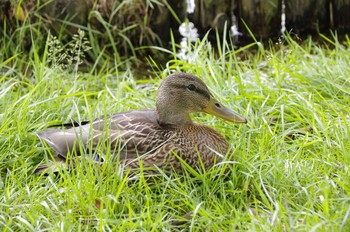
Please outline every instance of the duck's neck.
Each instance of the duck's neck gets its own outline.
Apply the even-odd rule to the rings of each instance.
[[[175,110],[171,109],[171,107],[168,107],[168,109],[157,109],[157,117],[158,123],[162,126],[181,127],[185,127],[191,125],[192,125],[192,121],[188,112],[182,112]]]

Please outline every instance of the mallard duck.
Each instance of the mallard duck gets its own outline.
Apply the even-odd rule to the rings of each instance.
[[[231,122],[246,123],[247,121],[244,117],[221,104],[210,92],[204,82],[195,76],[179,72],[170,75],[164,79],[158,90],[156,100],[156,109],[135,110],[102,117],[90,122],[81,123],[68,129],[50,129],[37,134],[43,140],[55,151],[57,160],[65,160],[68,154],[74,154],[81,156],[88,154],[100,154],[110,148],[111,154],[117,154],[120,161],[128,168],[137,169],[142,161],[142,166],[147,168],[156,166],[161,169],[182,172],[181,159],[193,168],[203,167],[207,169],[211,168],[215,163],[220,162],[228,150],[228,144],[224,137],[214,130],[206,126],[191,121],[190,113],[197,112],[205,112]],[[41,172],[49,166],[44,164],[39,166],[37,171]]]

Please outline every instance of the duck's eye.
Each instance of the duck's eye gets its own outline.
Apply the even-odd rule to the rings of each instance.
[[[190,84],[186,87],[191,91],[195,91],[196,90],[196,86],[192,84]]]

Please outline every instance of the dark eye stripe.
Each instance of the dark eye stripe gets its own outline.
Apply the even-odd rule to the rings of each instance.
[[[194,90],[193,91],[203,96],[209,100],[210,99],[210,95],[207,91],[197,88]],[[188,85],[173,84],[171,85],[177,88],[184,88],[188,89]]]
[[[194,91],[202,95],[208,99],[209,101],[210,97],[210,96],[208,92],[204,90],[200,89],[198,89],[198,88]]]

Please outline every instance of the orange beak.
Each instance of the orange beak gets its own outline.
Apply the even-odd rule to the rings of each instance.
[[[238,123],[247,123],[247,119],[241,115],[229,109],[223,105],[217,100],[215,98],[211,98],[209,104],[202,110],[207,113],[221,118],[228,121]]]

